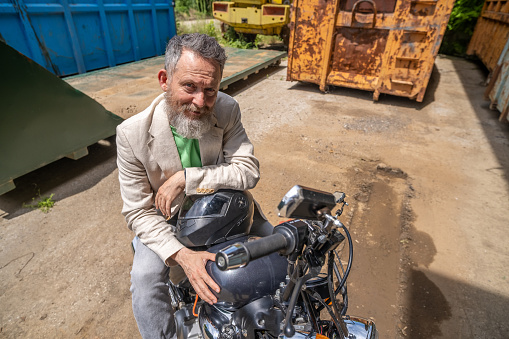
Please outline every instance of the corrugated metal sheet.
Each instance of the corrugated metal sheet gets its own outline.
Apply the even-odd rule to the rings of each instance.
[[[329,1],[317,0],[294,0],[291,18],[291,29],[287,80],[295,80],[317,83],[324,92],[329,84],[372,91],[374,100],[378,100],[379,94],[384,93],[408,97],[421,102],[423,98],[453,5],[454,0],[333,0]]]
[[[87,72],[91,70],[109,67],[158,55],[164,54],[166,42],[176,34],[176,28],[173,5],[169,0],[0,0],[0,39],[55,74],[61,76]]]

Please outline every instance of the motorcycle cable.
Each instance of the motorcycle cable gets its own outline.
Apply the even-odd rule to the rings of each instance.
[[[308,293],[306,293],[303,291],[301,291],[301,297],[304,303],[304,305],[309,315],[311,323],[312,323],[313,327],[317,333],[322,334],[323,334],[317,320],[319,315],[317,316],[315,308],[313,307]]]
[[[336,316],[333,311],[327,304],[320,296],[317,292],[312,292],[306,289],[305,292],[315,299],[322,305],[322,309],[325,308],[328,312],[335,326],[340,333],[339,333],[342,337],[343,338],[348,338],[348,331],[346,327],[343,322],[339,322]]]
[[[337,295],[341,289],[342,289],[345,284],[350,272],[352,266],[353,256],[353,244],[352,239],[350,233],[346,227],[340,222],[338,221],[339,225],[344,231],[346,235],[348,241],[349,247],[349,257],[347,267],[342,279],[339,285],[336,289],[335,291],[335,295]]]
[[[340,281],[338,286],[332,295],[336,296],[343,288],[349,275],[352,266],[353,258],[353,244],[351,236],[348,230],[339,220],[335,219],[331,216],[327,216],[329,217],[335,221],[335,224],[340,227],[345,231],[346,237],[348,241],[349,247],[349,257],[347,267],[342,279],[338,272],[335,272],[338,279]],[[318,310],[319,311],[323,310],[323,307],[319,307]]]
[[[341,291],[340,290],[343,300],[343,307],[341,311],[341,316],[345,315],[348,308],[348,301],[347,286],[346,283]],[[333,267],[334,268],[334,272],[339,282],[341,279],[341,275],[337,267],[337,265],[335,261]],[[335,256],[339,259],[338,261],[340,266],[343,273],[345,272],[343,266],[341,262],[340,257],[336,251],[335,249],[334,252]]]
[[[196,296],[192,310],[192,312],[193,316],[198,317],[199,315],[196,311],[196,307],[199,299],[199,295],[197,293]]]
[[[333,279],[334,255],[334,251],[329,251],[328,275],[327,280],[329,293],[333,309],[338,316],[338,322],[342,328],[342,332],[344,333],[347,338],[348,334],[348,330],[342,318],[343,315],[346,314],[346,305],[344,302],[341,311],[338,308],[335,292],[333,288]]]

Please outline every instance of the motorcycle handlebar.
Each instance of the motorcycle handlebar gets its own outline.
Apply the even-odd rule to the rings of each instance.
[[[236,243],[221,250],[216,254],[216,259],[215,261],[218,268],[223,271],[230,269],[237,268],[246,265],[250,261],[287,248],[288,244],[288,239],[282,234],[276,233],[269,236],[261,238],[251,242],[241,243]]]

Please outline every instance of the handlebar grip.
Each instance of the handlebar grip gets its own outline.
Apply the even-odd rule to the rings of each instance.
[[[287,240],[283,234],[277,233],[272,234],[272,235],[258,239],[254,241],[245,243],[244,245],[248,251],[250,260],[254,260],[267,255],[278,251],[286,248],[287,244]]]
[[[283,234],[276,233],[269,236],[261,238],[251,242],[243,243],[236,243],[221,250],[216,254],[216,259],[215,261],[218,268],[223,271],[230,269],[237,268],[247,264],[251,261],[286,248],[287,246],[287,240]]]

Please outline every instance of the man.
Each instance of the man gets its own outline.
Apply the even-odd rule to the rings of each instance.
[[[164,93],[157,97],[147,109],[123,122],[117,129],[117,160],[121,193],[124,203],[122,211],[128,225],[136,234],[136,249],[131,276],[131,290],[133,298],[133,310],[140,332],[144,338],[167,338],[175,335],[175,326],[166,283],[170,266],[180,265],[197,293],[206,302],[212,304],[218,301],[210,289],[219,292],[220,288],[206,272],[205,265],[208,260],[214,260],[215,255],[207,252],[195,252],[183,246],[176,238],[171,228],[185,195],[210,194],[219,189],[247,190],[253,188],[259,180],[259,164],[253,153],[253,148],[241,123],[238,103],[228,95],[218,92],[226,57],[225,50],[212,38],[199,33],[173,37],[168,43],[165,59],[165,68],[158,72],[159,83]],[[255,233],[262,235],[271,234],[270,224],[264,221]]]

